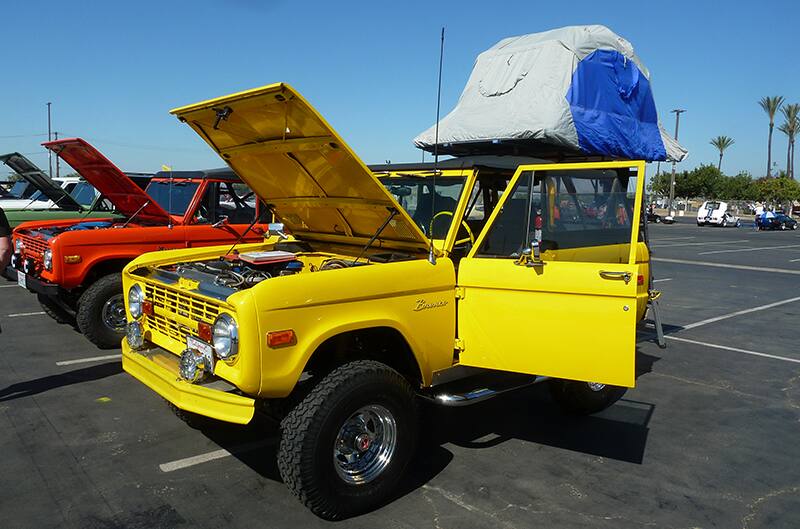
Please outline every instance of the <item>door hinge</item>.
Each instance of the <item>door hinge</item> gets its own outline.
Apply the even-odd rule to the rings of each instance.
[[[455,287],[455,298],[458,299],[464,299],[465,295],[465,292],[463,287]]]
[[[463,339],[457,338],[454,341],[454,349],[460,351],[464,351],[464,343]]]

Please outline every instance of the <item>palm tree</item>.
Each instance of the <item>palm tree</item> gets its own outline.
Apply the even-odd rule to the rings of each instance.
[[[736,142],[731,138],[726,136],[719,136],[710,140],[710,144],[719,150],[719,158],[718,169],[721,173],[721,163],[723,158],[723,154],[726,149]]]
[[[759,100],[759,104],[764,111],[768,114],[769,118],[768,154],[767,169],[767,177],[771,177],[771,145],[774,126],[774,118],[778,110],[784,102],[783,96],[775,96],[771,97],[767,96]]]
[[[787,167],[786,174],[788,178],[794,178],[794,147],[796,134],[800,128],[800,104],[790,104],[781,108],[785,121],[779,128],[780,131],[787,135],[788,139],[787,156]]]

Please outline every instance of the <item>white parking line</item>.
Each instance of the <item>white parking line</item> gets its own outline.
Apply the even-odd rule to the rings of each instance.
[[[775,355],[753,351],[732,347],[715,344],[682,338],[674,336],[665,336],[666,339],[688,343],[718,349],[736,352],[788,362],[800,364],[800,359],[791,358]]]
[[[734,317],[741,315],[764,310],[778,306],[799,301],[800,301],[800,296],[772,303],[760,306],[742,310],[719,316],[703,320],[684,326],[683,326],[682,330],[687,330]]]
[[[780,249],[795,248],[800,247],[800,245],[781,245],[783,246],[761,247],[745,248],[722,250],[718,250],[698,253],[698,255],[706,255],[723,253],[746,252]]]
[[[676,247],[697,246],[716,245],[720,244],[726,245],[732,245],[751,241],[744,239],[746,240],[719,241],[697,242],[689,242],[685,243],[681,242],[674,242],[670,241],[668,244],[660,245],[662,244],[657,244],[651,245],[655,248],[665,248]]]
[[[672,278],[663,278],[661,279],[657,279],[653,280],[653,283],[668,281],[672,280]]]
[[[675,237],[657,238],[659,239],[652,238],[651,237],[650,242],[663,241],[682,240],[689,239],[694,239],[697,237],[693,236],[687,236],[685,237]]]
[[[22,317],[39,315],[43,315],[46,313],[42,311],[37,311],[39,312],[16,313],[7,315],[8,318]]]
[[[788,262],[796,262],[800,261],[800,258],[796,259],[793,259]]]
[[[19,288],[19,286],[15,283],[16,284],[0,285],[0,288],[12,288],[16,287]]]
[[[171,472],[237,454],[243,453],[264,447],[275,440],[269,439],[241,445],[230,450],[222,449],[165,463],[159,465],[159,469],[163,472]]]
[[[87,363],[102,361],[106,360],[119,359],[121,358],[121,354],[112,354],[114,355],[109,355],[78,359],[71,360],[65,361],[60,361],[56,362],[56,366],[64,366],[76,364]]]
[[[680,264],[724,268],[736,269],[763,272],[778,273],[800,275],[800,270],[784,269],[780,268],[762,267],[709,262],[678,259],[652,257],[651,261]]]

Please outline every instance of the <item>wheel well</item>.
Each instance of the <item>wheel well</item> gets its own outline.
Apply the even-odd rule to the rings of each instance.
[[[100,278],[106,275],[117,272],[121,272],[126,265],[130,262],[130,259],[108,259],[94,264],[87,274],[84,283],[85,288]]]
[[[374,360],[383,363],[396,370],[414,385],[419,386],[422,382],[422,376],[416,359],[410,347],[402,334],[394,328],[388,327],[375,327],[345,332],[329,338],[314,351],[306,366],[306,371],[313,375],[324,374],[349,361],[356,360]]]

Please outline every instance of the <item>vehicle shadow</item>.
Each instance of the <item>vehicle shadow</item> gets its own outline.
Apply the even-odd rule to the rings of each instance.
[[[390,503],[422,487],[445,469],[455,457],[448,445],[477,450],[491,448],[513,439],[635,464],[643,463],[649,429],[648,425],[655,409],[654,404],[623,398],[603,412],[590,416],[572,416],[564,414],[551,398],[546,384],[539,384],[511,392],[487,401],[469,406],[454,408],[442,407],[426,401],[421,402],[419,448],[395,493],[386,503]],[[234,457],[267,479],[282,482],[276,462],[280,434],[278,424],[266,418],[244,427],[209,421],[196,425],[197,429],[221,447],[230,451]],[[637,351],[636,377],[645,376],[660,358]]]
[[[121,362],[114,361],[88,367],[82,368],[58,374],[12,384],[0,390],[0,402],[8,401],[31,396],[62,387],[97,380],[118,374],[122,372]]]

